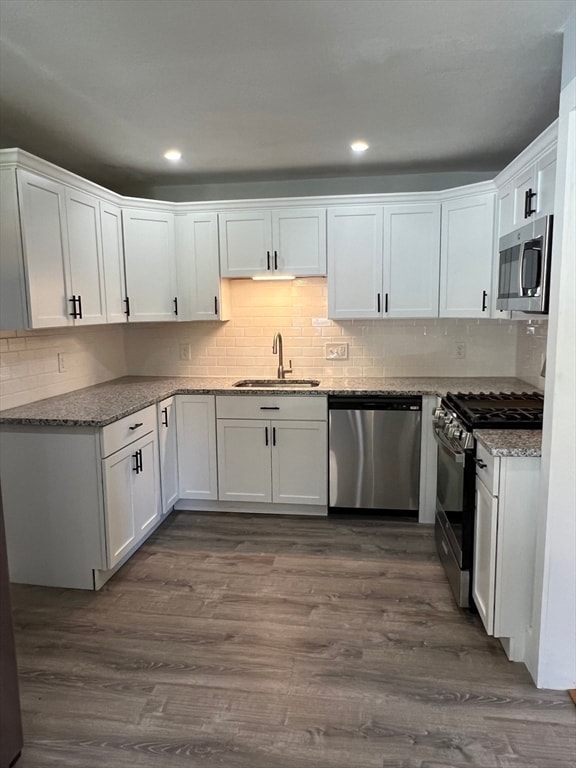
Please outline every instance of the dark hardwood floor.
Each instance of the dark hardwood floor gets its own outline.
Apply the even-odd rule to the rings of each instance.
[[[576,709],[566,692],[536,690],[524,666],[507,661],[499,642],[486,636],[478,617],[456,607],[434,550],[432,529],[413,523],[346,518],[324,519],[180,513],[173,515],[99,593],[14,586],[13,601],[25,734],[22,768],[188,768],[220,766],[234,768],[569,768],[576,762]]]

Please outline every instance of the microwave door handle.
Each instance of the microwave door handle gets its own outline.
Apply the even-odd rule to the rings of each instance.
[[[538,259],[539,265],[542,263],[542,248],[533,246],[529,243],[525,243],[522,248],[521,256],[519,260],[519,292],[520,296],[525,296],[530,295],[529,292],[530,289],[526,289],[524,282],[524,264],[526,249],[527,251],[530,244],[530,251],[538,254]],[[537,279],[538,283],[540,280],[540,273]],[[541,267],[539,266],[539,274],[541,270]]]
[[[465,460],[465,456],[464,452],[455,451],[453,446],[448,442],[444,436],[435,429],[433,431],[434,437],[437,443],[446,450],[454,461],[459,464],[464,464]]]

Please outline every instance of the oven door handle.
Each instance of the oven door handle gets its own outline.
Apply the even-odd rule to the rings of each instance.
[[[440,433],[435,429],[433,429],[434,438],[438,444],[446,450],[454,461],[459,464],[465,464],[465,453],[462,451],[456,451],[453,445]]]

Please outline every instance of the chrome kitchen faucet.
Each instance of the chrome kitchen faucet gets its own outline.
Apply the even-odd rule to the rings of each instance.
[[[289,359],[289,368],[285,369],[283,361],[283,340],[280,332],[276,332],[273,340],[273,344],[272,348],[273,354],[278,354],[279,359],[279,363],[277,371],[277,379],[285,379],[286,373],[292,373],[292,361]]]

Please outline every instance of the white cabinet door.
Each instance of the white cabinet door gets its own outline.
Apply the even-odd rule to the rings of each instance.
[[[536,209],[536,190],[535,167],[533,164],[515,177],[512,182],[512,187],[514,202],[514,225],[513,229],[519,228],[530,221]]]
[[[251,210],[237,212],[223,213],[219,214],[219,232],[221,273],[222,277],[250,277],[255,274],[270,271],[272,267],[271,211]]]
[[[157,440],[155,432],[144,437],[134,445],[139,452],[140,471],[132,474],[134,507],[134,525],[136,536],[136,541],[141,541],[161,516],[161,508],[160,485]]]
[[[110,203],[100,201],[100,220],[102,248],[107,315],[107,322],[112,323],[122,323],[127,321],[126,308],[126,292],[124,266],[124,258],[122,236],[122,229],[121,208]]]
[[[177,428],[175,398],[171,397],[161,402],[157,406],[158,435],[160,464],[161,508],[163,515],[167,514],[173,507],[179,497],[177,451]]]
[[[498,191],[497,201],[498,223],[498,236],[500,237],[513,231],[515,227],[514,218],[514,198],[512,182],[509,182]]]
[[[369,318],[382,317],[383,303],[383,212],[381,207],[367,207],[353,206],[335,208],[328,211],[327,237],[328,259],[328,313],[331,318],[338,319]]]
[[[432,203],[425,205],[384,206],[384,313],[386,317],[397,318],[438,317],[438,302],[440,259],[440,205]]]
[[[326,505],[327,500],[327,426],[324,422],[290,421],[271,421],[272,437],[272,501],[278,503]]]
[[[178,285],[182,300],[178,320],[223,320],[228,318],[221,285],[220,274],[218,236],[218,218],[216,213],[188,213],[175,215],[175,232]]]
[[[99,200],[94,196],[66,187],[65,191],[67,223],[70,263],[71,286],[72,294],[76,299],[76,313],[75,324],[81,325],[94,324],[103,324],[107,322],[104,269],[100,225],[100,211]]]
[[[104,503],[107,555],[107,567],[112,568],[144,537],[160,516],[160,493],[156,433],[152,432],[108,457],[102,461],[104,490]]]
[[[65,193],[62,185],[21,169],[17,173],[24,260],[28,279],[30,326],[35,328],[73,325],[71,300],[72,293],[69,278],[69,260],[65,208]]]
[[[219,500],[226,501],[271,502],[272,498],[271,487],[271,429],[269,420],[252,420],[218,419],[217,424],[218,450],[218,474]]]
[[[272,212],[272,240],[273,244],[272,265],[274,272],[301,276],[326,275],[326,209],[302,208],[300,209],[280,210]]]
[[[134,495],[133,476],[136,470],[138,457],[134,446],[129,446],[103,460],[104,502],[106,529],[107,567],[112,569],[136,543],[136,535],[134,515]]]
[[[442,204],[441,255],[440,280],[440,317],[490,317],[490,295],[492,275],[494,218],[494,193],[489,193],[455,200]]]
[[[178,460],[179,498],[202,499],[217,499],[218,493],[215,399],[213,395],[178,395],[176,399],[176,412],[178,443]]]
[[[481,619],[489,635],[494,634],[494,620],[496,577],[498,499],[492,496],[482,482],[477,477],[476,482],[476,512],[474,550],[473,581],[473,597]]]
[[[176,268],[173,213],[131,209],[124,209],[122,214],[123,222],[127,290],[130,311],[129,320],[154,322],[176,320],[178,316],[178,300],[176,284]]]
[[[556,165],[557,151],[555,147],[547,152],[536,162],[536,172],[535,176],[537,196],[535,202],[536,211],[534,215],[536,217],[554,214],[555,180],[556,182]]]

